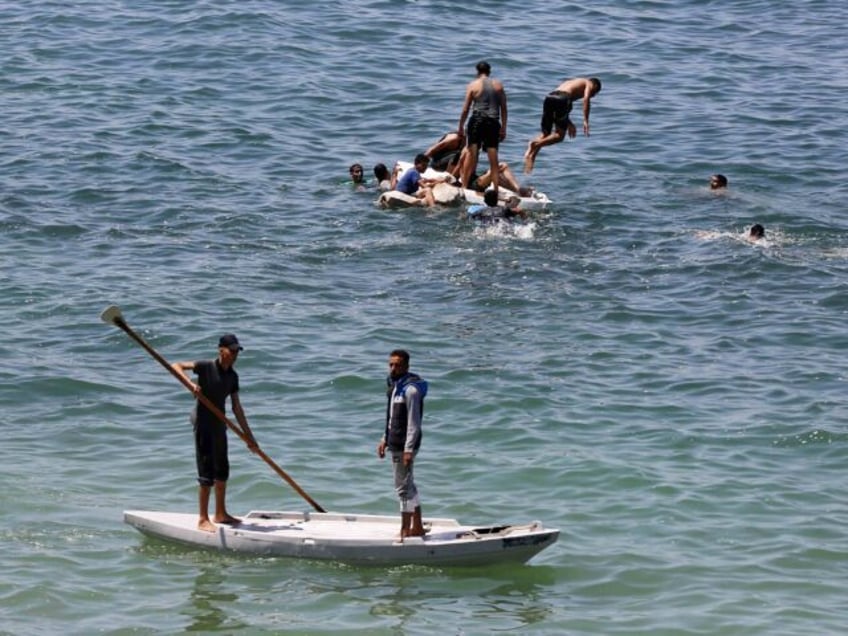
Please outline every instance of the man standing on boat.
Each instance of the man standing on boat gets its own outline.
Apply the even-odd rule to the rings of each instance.
[[[214,523],[236,525],[241,520],[229,514],[226,508],[226,485],[229,473],[226,425],[198,399],[191,417],[194,429],[199,488],[199,514],[198,529],[209,532],[217,531]],[[233,368],[240,352],[243,348],[234,334],[226,334],[219,339],[218,359],[192,362],[175,362],[170,366],[192,384],[195,396],[202,394],[221,411],[225,413],[226,398],[230,398],[232,411],[248,441],[248,448],[255,453],[258,448],[239,399],[239,376]],[[213,486],[215,494],[215,515],[211,521],[208,512],[210,495]],[[192,370],[198,377],[197,383],[192,383],[186,374]]]
[[[487,151],[492,179],[493,189],[497,192],[500,180],[499,171],[498,146],[506,137],[507,123],[507,97],[502,83],[498,80],[490,77],[491,68],[487,61],[481,61],[476,66],[478,76],[467,85],[465,97],[457,132],[460,137],[466,136],[466,155],[461,168],[461,179],[463,188],[469,188],[473,175],[476,171],[479,151],[481,147]],[[467,136],[464,127],[470,110],[472,115],[468,122]]]
[[[396,349],[389,354],[389,370],[387,398],[386,424],[384,434],[377,447],[377,454],[381,459],[385,457],[387,449],[391,452],[395,489],[399,498],[402,518],[400,537],[421,536],[425,534],[422,521],[420,501],[413,473],[414,460],[421,444],[422,433],[423,401],[428,389],[428,384],[418,375],[409,371],[410,353],[401,349]]]
[[[591,106],[591,100],[601,89],[601,81],[597,78],[581,78],[567,79],[544,98],[541,122],[541,134],[530,141],[524,156],[524,174],[529,174],[533,169],[537,155],[542,147],[557,143],[562,142],[567,134],[571,138],[576,137],[576,128],[569,116],[574,102],[583,99],[583,133],[589,137],[589,118]]]

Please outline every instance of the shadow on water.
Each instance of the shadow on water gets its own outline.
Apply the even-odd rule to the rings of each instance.
[[[337,617],[321,625],[324,630],[347,630],[355,624],[369,633],[406,631],[438,617],[438,623],[460,626],[496,621],[502,628],[521,629],[548,620],[555,611],[553,592],[561,576],[556,567],[506,564],[465,567],[395,566],[354,566],[322,561],[226,554],[176,544],[144,536],[138,554],[164,562],[171,568],[175,565],[196,568],[189,595],[178,612],[191,621],[184,629],[193,632],[230,631],[247,627],[238,616],[252,603],[266,605],[268,597],[276,599],[272,607],[261,609],[266,626],[283,621],[293,630],[308,612],[303,605],[308,604],[312,612],[320,607],[321,615]]]
[[[226,568],[217,568],[210,567],[202,569],[195,579],[190,595],[190,603],[183,609],[182,613],[188,616],[191,622],[185,629],[190,632],[204,632],[226,630],[240,630],[245,628],[249,625],[232,618],[227,610],[227,606],[237,604],[240,597],[227,589],[227,581]]]

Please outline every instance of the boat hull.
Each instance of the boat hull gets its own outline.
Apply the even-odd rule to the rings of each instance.
[[[560,530],[544,528],[540,522],[518,525],[482,526],[465,526],[452,519],[424,519],[428,532],[424,537],[410,537],[399,541],[399,517],[335,513],[254,511],[244,516],[240,525],[218,525],[215,532],[198,531],[196,514],[130,510],[124,512],[124,521],[146,535],[202,548],[265,556],[276,556],[325,560],[354,564],[383,565],[405,565],[409,564],[467,566],[501,563],[523,563],[557,541]]]

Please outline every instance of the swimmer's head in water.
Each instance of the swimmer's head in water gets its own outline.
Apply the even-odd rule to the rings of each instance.
[[[358,163],[355,163],[350,166],[349,171],[351,177],[354,183],[361,183],[364,179],[364,173],[362,165]]]
[[[726,188],[728,184],[728,180],[724,175],[720,174],[715,174],[710,177],[710,187],[712,190]]]

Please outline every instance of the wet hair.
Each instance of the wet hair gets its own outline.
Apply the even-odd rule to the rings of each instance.
[[[429,160],[430,160],[429,156],[423,153],[420,153],[415,156],[414,163],[416,164],[421,163],[425,163],[429,164]]]
[[[408,367],[410,359],[410,354],[406,350],[402,349],[396,349],[390,352],[389,357],[400,357]]]
[[[382,163],[377,163],[373,169],[374,174],[378,181],[382,181],[390,179],[390,173],[386,165]]]
[[[762,224],[757,223],[753,225],[750,229],[750,236],[756,238],[764,238],[765,230]]]
[[[484,197],[484,201],[488,207],[495,207],[498,203],[498,196],[497,192],[493,189],[485,190]]]
[[[728,183],[727,177],[721,174],[716,174],[711,177],[710,181],[711,181],[710,185],[712,189],[716,189],[723,188],[727,187]]]
[[[596,77],[591,77],[590,80],[594,87],[594,93],[596,94],[601,91],[602,85],[601,86],[601,81]]]
[[[477,63],[476,68],[478,74],[482,74],[489,75],[491,72],[491,67],[487,61],[481,61]]]
[[[360,172],[363,172],[363,168],[361,164],[357,163],[353,163],[349,168],[349,172],[353,174],[354,169],[358,168]]]

